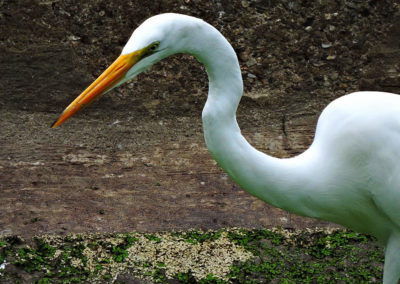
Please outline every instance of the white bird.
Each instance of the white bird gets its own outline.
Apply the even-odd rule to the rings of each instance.
[[[158,15],[148,19],[135,30],[117,60],[78,97],[68,106],[52,127],[56,127],[98,96],[131,79],[155,63],[173,54],[180,53],[191,54],[204,64],[209,77],[209,89],[208,98],[202,113],[204,135],[207,147],[214,158],[230,177],[251,194],[272,205],[297,214],[330,221],[377,237],[386,247],[383,279],[385,284],[396,283],[400,276],[400,96],[382,92],[356,92],[337,99],[328,105],[319,118],[313,143],[305,152],[295,157],[283,159],[275,158],[260,152],[251,146],[241,134],[235,114],[244,89],[237,56],[228,41],[214,27],[199,19],[183,15],[170,13]]]

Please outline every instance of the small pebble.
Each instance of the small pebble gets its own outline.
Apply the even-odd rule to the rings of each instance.
[[[332,43],[328,42],[327,43],[323,43],[321,44],[322,48],[326,48],[324,49],[332,47]]]

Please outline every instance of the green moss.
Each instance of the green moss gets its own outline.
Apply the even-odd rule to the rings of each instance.
[[[145,234],[145,237],[149,240],[153,241],[157,243],[160,243],[161,241],[162,240],[158,237],[154,235],[150,234]]]
[[[165,268],[166,266],[164,262],[158,262],[157,265],[157,267],[161,268]]]
[[[153,272],[152,277],[153,275],[153,281],[156,283],[167,283],[167,277],[165,275],[165,270],[163,269],[157,269]]]
[[[3,264],[6,258],[7,258],[16,254],[15,249],[15,247],[19,246],[22,242],[22,239],[18,238],[20,237],[13,236],[12,237],[8,237],[1,239],[0,240],[0,264]]]
[[[196,281],[192,274],[190,272],[188,273],[184,273],[180,272],[174,276],[175,279],[179,281],[179,283],[195,283]]]
[[[201,284],[224,284],[229,283],[225,281],[216,277],[211,274],[208,275],[204,278],[198,281],[194,278],[191,272],[187,272],[189,273],[179,273],[174,276],[174,279],[178,281],[179,283],[184,284],[198,283]]]
[[[5,250],[6,246],[6,242],[4,241],[0,241],[0,263],[1,265],[4,261],[6,253]]]
[[[260,246],[263,247],[264,245],[264,249],[268,249],[272,245],[280,245],[283,243],[284,237],[282,234],[274,232],[270,230],[250,230],[240,229],[237,231],[232,231],[228,232],[228,237],[238,245],[242,246],[256,255],[260,255]],[[262,244],[259,243],[260,240],[268,240],[271,245],[268,245],[264,243]]]
[[[382,250],[369,252],[365,248],[366,243],[375,241],[367,236],[347,231],[338,231],[328,234],[323,232],[295,234],[285,241],[283,236],[278,233],[261,230],[246,231],[246,230],[229,233],[231,239],[259,257],[242,263],[237,263],[233,268],[228,278],[235,279],[240,283],[259,283],[263,281],[270,281],[278,279],[295,283],[335,283],[339,282],[352,283],[360,283],[380,281],[382,276],[382,267],[383,257]],[[369,255],[378,260],[377,262],[370,262]]]
[[[307,249],[307,253],[312,256],[318,258],[323,258],[327,256],[333,256],[342,254],[344,249],[349,252],[356,248],[351,244],[358,243],[360,244],[368,242],[368,238],[364,235],[359,234],[352,232],[348,232],[338,231],[331,234],[323,234]]]
[[[17,258],[14,262],[14,264],[23,268],[26,272],[40,271],[44,269],[48,269],[50,267],[49,260],[53,256],[55,252],[55,248],[51,246],[40,238],[35,239],[36,244],[36,248],[24,247],[17,249]]]
[[[203,232],[195,230],[189,230],[191,231],[183,232],[177,232],[173,233],[173,236],[177,238],[181,238],[185,240],[186,242],[194,244],[201,243],[205,241],[214,241],[218,239],[221,235],[222,231],[211,231]]]
[[[49,276],[56,278],[60,280],[64,283],[78,283],[87,280],[90,276],[90,271],[84,268],[88,260],[87,256],[83,253],[86,247],[83,241],[83,237],[77,234],[76,238],[65,237],[65,240],[58,248],[61,252],[57,258],[52,260],[53,270],[54,272]]]
[[[273,281],[277,283],[369,283],[382,281],[383,251],[373,238],[352,232],[340,230],[329,233],[319,231],[295,233],[288,231],[254,230],[238,229],[225,232],[231,241],[251,252],[255,257],[243,262],[235,262],[225,280],[209,275],[197,281],[191,272],[176,274],[173,278],[179,283],[263,283]],[[169,268],[166,262],[141,261],[127,266],[128,249],[142,237],[157,243],[162,242],[163,234],[142,234],[130,234],[103,236],[89,236],[75,235],[51,238],[34,238],[33,245],[28,246],[19,237],[13,237],[0,239],[0,264],[7,258],[7,263],[12,263],[27,272],[40,276],[36,283],[91,283],[94,279],[103,283],[111,283],[117,272],[113,271],[111,267],[117,264],[134,273],[143,272],[134,275],[139,278],[146,277],[157,283],[167,283],[172,280],[167,278],[166,272]],[[193,244],[217,241],[224,230],[204,232],[192,230],[187,232],[171,233],[172,237],[178,242],[184,241]],[[102,255],[96,255],[96,251],[103,251]],[[0,280],[11,275],[0,276]],[[92,262],[90,270],[87,265]],[[10,282],[16,283],[18,278]],[[139,265],[141,269],[135,270]]]
[[[52,279],[48,278],[44,277],[46,278],[40,279],[36,282],[38,283],[36,284],[47,284],[54,283],[54,281]]]
[[[121,262],[128,256],[128,252],[124,249],[118,246],[115,247],[114,246],[112,251],[113,255],[113,259],[117,262]]]
[[[203,284],[223,284],[227,283],[227,282],[216,277],[215,278],[212,274],[208,274],[206,278],[199,280],[198,283]]]
[[[129,234],[125,234],[123,238],[124,241],[116,246],[112,248],[112,255],[113,259],[117,262],[123,262],[128,255],[127,249],[132,246],[133,243],[138,240],[137,238]]]

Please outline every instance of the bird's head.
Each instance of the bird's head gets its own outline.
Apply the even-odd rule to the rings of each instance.
[[[77,112],[89,104],[95,99],[106,93],[112,89],[133,78],[155,63],[172,54],[180,52],[184,49],[188,35],[184,28],[188,23],[200,20],[187,16],[175,14],[162,14],[150,18],[140,25],[133,33],[123,50],[120,56],[85,90],[67,107],[58,119],[52,126],[54,128],[61,124]]]

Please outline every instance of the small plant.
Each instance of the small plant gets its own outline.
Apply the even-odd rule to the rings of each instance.
[[[179,283],[184,283],[182,284],[189,283],[193,283],[195,282],[195,278],[193,276],[189,271],[189,273],[185,273],[179,272],[178,274],[173,277],[179,281]]]
[[[166,266],[167,265],[163,262],[158,262],[157,265],[157,267],[161,268],[165,268]]]
[[[156,269],[153,274],[152,277],[153,275],[153,281],[156,283],[166,283],[167,281],[167,276],[166,278],[164,269]]]
[[[129,234],[125,234],[124,239],[126,243],[126,246],[129,247],[135,242],[139,240],[138,238],[133,236]]]
[[[4,241],[0,241],[0,265],[3,264],[4,260],[5,260],[6,250],[6,242]]]
[[[223,284],[227,283],[227,282],[216,277],[215,277],[211,274],[210,274],[206,276],[207,277],[198,281],[199,284]]]
[[[161,238],[158,237],[154,235],[150,234],[146,234],[145,236],[148,240],[153,241],[157,243],[160,243],[161,242]]]
[[[113,257],[114,261],[118,262],[122,262],[128,256],[128,252],[124,249],[118,246],[117,246],[112,249]]]
[[[124,237],[124,241],[116,246],[112,248],[113,258],[116,262],[123,262],[128,255],[127,249],[136,241],[138,241],[139,240],[135,237],[129,234],[126,234]]]

